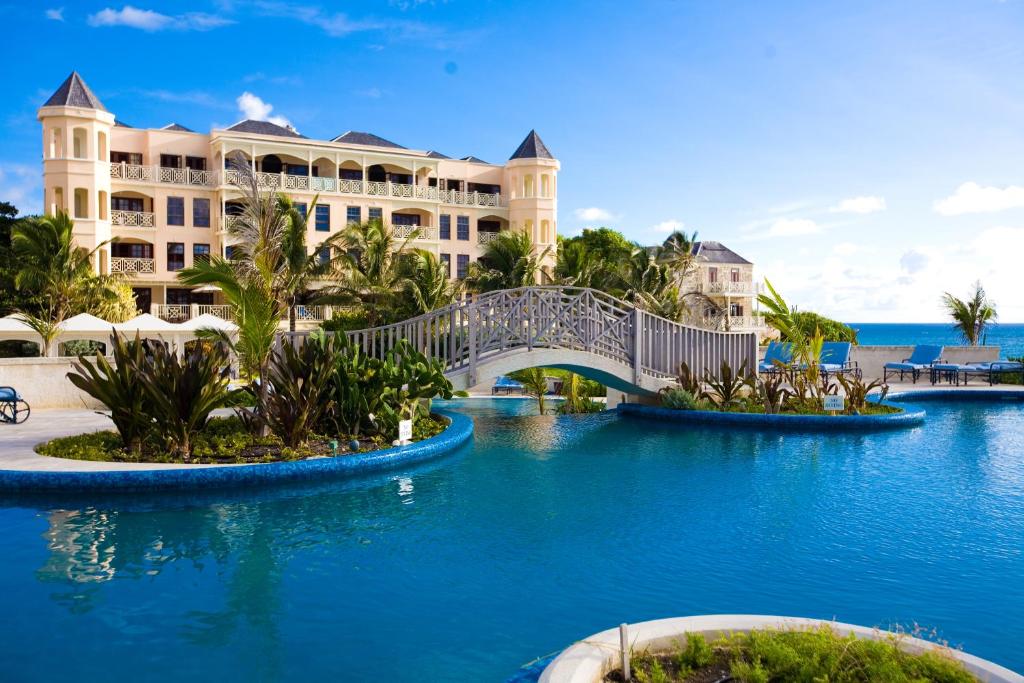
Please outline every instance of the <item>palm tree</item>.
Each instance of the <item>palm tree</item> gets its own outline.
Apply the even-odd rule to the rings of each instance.
[[[480,292],[527,287],[535,285],[543,272],[541,266],[551,252],[551,247],[546,247],[539,254],[529,234],[524,231],[514,230],[499,233],[497,237],[486,245],[479,262],[471,264],[469,273],[466,279],[467,286]]]
[[[12,228],[12,247],[20,268],[15,277],[15,286],[20,290],[33,290],[42,296],[42,318],[55,326],[74,313],[81,303],[84,284],[95,277],[93,267],[96,253],[108,242],[102,243],[90,250],[77,246],[73,236],[74,223],[66,212],[60,210],[56,215],[31,218],[19,222]],[[106,298],[108,293],[101,286],[92,293],[101,298]]]
[[[350,224],[341,234],[341,243],[347,252],[340,267],[341,273],[339,281],[334,285],[324,289],[320,299],[327,302],[347,304],[361,304],[367,312],[368,324],[372,327],[390,318],[401,305],[403,297],[411,289],[410,262],[416,253],[408,244],[419,234],[415,230],[406,238],[400,240],[391,227],[379,221],[372,221],[364,224]]]
[[[332,257],[345,240],[344,233],[339,233],[321,242],[313,253],[309,252],[306,240],[308,227],[307,216],[314,214],[319,195],[310,202],[306,211],[300,210],[289,196],[278,195],[279,210],[285,214],[287,223],[282,236],[281,257],[284,262],[279,290],[288,314],[289,331],[295,332],[296,326],[296,310],[298,306],[319,299],[318,294],[313,288],[314,284],[336,280],[340,275],[342,259]],[[328,294],[322,291],[321,296]]]
[[[689,235],[682,231],[676,230],[656,250],[655,258],[658,263],[669,267],[680,284],[693,270],[695,263],[694,247],[698,236],[696,231]]]
[[[524,391],[537,400],[539,412],[542,416],[545,413],[546,407],[545,397],[547,392],[547,381],[542,367],[533,367],[521,371],[515,374],[515,379],[523,384]]]
[[[450,279],[447,269],[434,254],[423,251],[415,251],[408,261],[409,270],[408,279],[408,291],[411,296],[414,309],[411,314],[415,315],[425,313],[444,307],[457,301],[462,290],[462,283]]]
[[[974,292],[968,300],[962,300],[947,292],[942,297],[943,304],[954,323],[954,329],[958,331],[963,340],[970,346],[977,346],[983,339],[988,327],[994,324],[997,317],[995,303],[989,300],[980,282],[974,282]]]
[[[607,283],[609,269],[614,268],[614,264],[606,264],[590,251],[584,243],[577,241],[567,241],[559,238],[558,248],[556,256],[555,274],[556,280],[562,284],[577,287],[592,287],[600,289],[604,289]]]

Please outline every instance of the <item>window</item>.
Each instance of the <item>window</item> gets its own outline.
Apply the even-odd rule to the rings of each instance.
[[[175,226],[184,226],[184,197],[167,197],[167,224]]]
[[[304,219],[308,217],[307,215],[308,207],[306,203],[302,202],[295,202],[293,205],[296,211],[297,211],[302,215]]]
[[[284,166],[284,172],[289,175],[308,176],[309,174],[309,165],[286,164]]]
[[[164,168],[174,168],[176,169],[181,168],[181,157],[177,155],[161,154],[160,157],[160,166]]]
[[[440,253],[440,261],[445,270],[447,277],[451,279],[451,255],[447,253]]]
[[[733,283],[740,283],[740,271],[737,267],[730,270],[730,281]]]
[[[193,227],[202,227],[206,228],[210,227],[210,200],[206,198],[197,198],[193,200]]]
[[[143,161],[142,153],[130,153],[115,151],[111,151],[110,156],[110,161],[113,163],[122,163],[132,165],[142,165]]]
[[[210,258],[210,244],[203,244],[197,243],[193,245],[193,263],[208,262]]]
[[[322,265],[328,263],[331,259],[330,248],[325,247],[317,250],[318,262]]]
[[[175,288],[168,288],[166,291],[166,303],[173,305],[186,305],[190,304],[190,296],[191,292],[189,289]]]
[[[447,214],[442,214],[439,218],[439,227],[440,239],[451,240],[451,216]]]
[[[339,169],[339,177],[343,180],[354,180],[358,181],[362,180],[363,176],[362,170],[358,169]]]
[[[229,261],[233,260],[233,256],[234,246],[232,245],[224,245],[224,258]]]
[[[469,216],[457,216],[457,240],[469,240]]]
[[[708,267],[708,281],[711,283],[718,283],[718,271],[717,267]]]
[[[330,205],[317,205],[315,208],[315,230],[319,231],[330,232]]]
[[[743,305],[735,303],[731,303],[730,308],[729,315],[738,317],[743,315]]]
[[[421,224],[420,216],[417,214],[406,214],[394,212],[392,215],[392,225],[417,226]]]
[[[111,208],[115,211],[123,211],[140,212],[144,211],[144,204],[142,198],[126,197],[118,197],[116,196],[111,198]]]
[[[74,218],[88,218],[88,191],[83,188],[76,188],[73,195],[74,201]]]
[[[372,207],[368,209],[369,219],[370,222],[381,222],[383,219],[383,209],[379,207]]]
[[[361,223],[361,207],[357,206],[348,206],[346,210],[346,220],[347,224],[357,224]]]
[[[468,272],[469,256],[464,254],[459,254],[457,257],[457,277],[461,279],[466,277]]]
[[[153,259],[153,249],[152,244],[138,243],[115,242],[111,244],[111,256],[117,258],[136,258]]]
[[[205,157],[185,156],[185,165],[188,169],[200,171],[205,171],[207,161]]]
[[[183,243],[167,243],[167,270],[172,271],[180,270],[184,268],[184,255],[185,251]]]

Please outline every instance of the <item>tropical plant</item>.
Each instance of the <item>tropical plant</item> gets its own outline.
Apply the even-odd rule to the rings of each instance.
[[[791,314],[794,325],[806,336],[813,336],[816,330],[820,332],[826,341],[844,341],[857,344],[857,332],[851,327],[843,323],[816,313],[808,311],[792,311]],[[786,337],[781,341],[789,341]]]
[[[843,389],[846,399],[848,411],[863,411],[867,404],[868,395],[876,389],[880,389],[878,401],[884,401],[890,387],[881,379],[876,379],[867,384],[860,376],[847,377],[841,374],[835,377]]]
[[[993,325],[997,317],[996,304],[988,298],[980,281],[974,283],[972,293],[968,299],[962,300],[947,292],[942,297],[943,304],[953,321],[953,326],[965,343],[971,346],[977,346],[982,342],[989,327]]]
[[[272,391],[267,392],[260,414],[272,433],[279,438],[286,446],[294,448],[304,443],[323,415],[332,409],[330,377],[337,371],[341,356],[336,347],[335,336],[321,334],[308,335],[298,350],[290,343],[284,344],[281,352],[275,355],[269,365],[267,379],[272,386]]]
[[[446,268],[435,255],[429,252],[416,250],[408,260],[408,281],[407,290],[410,295],[412,306],[410,313],[414,315],[426,313],[450,305],[458,300],[463,288],[462,282],[451,280]]]
[[[193,439],[204,428],[212,411],[227,404],[229,397],[229,366],[227,353],[222,345],[217,345],[209,352],[198,345],[179,359],[178,353],[163,343],[150,345],[148,359],[137,371],[137,380],[145,386],[156,433],[169,453],[186,461],[191,458]]]
[[[704,381],[710,389],[706,394],[716,405],[721,410],[726,410],[742,403],[744,389],[748,384],[749,371],[745,360],[737,371],[725,360],[721,361],[718,377],[706,371]]]
[[[684,279],[693,272],[696,264],[696,258],[694,252],[694,248],[697,242],[697,231],[689,235],[680,230],[676,230],[657,248],[655,257],[658,263],[668,266],[674,276],[676,283],[681,284]]]
[[[436,397],[449,400],[453,396],[452,385],[444,375],[444,366],[441,361],[429,358],[414,348],[409,341],[402,339],[386,353],[378,371],[383,381],[384,387],[378,408],[379,430],[389,437],[397,435],[399,420],[415,420],[429,412],[429,400]]]
[[[679,387],[689,392],[695,397],[700,397],[703,393],[703,388],[700,378],[696,373],[692,372],[689,366],[686,362],[681,362],[676,375],[675,380]]]
[[[53,345],[60,333],[60,321],[55,321],[48,317],[43,317],[23,312],[15,314],[17,319],[23,322],[39,335],[42,341],[41,356],[49,356]]]
[[[134,340],[126,340],[115,332],[112,339],[112,365],[101,352],[96,352],[94,364],[81,355],[73,366],[76,372],[70,372],[66,375],[72,384],[101,403],[106,407],[125,448],[136,457],[140,455],[145,441],[153,432],[153,422],[146,384],[140,380],[140,374],[146,366],[147,356],[146,344],[137,334]]]
[[[776,414],[782,411],[786,402],[794,393],[786,385],[786,377],[782,371],[760,375],[753,375],[748,379],[748,383],[758,404],[762,407],[766,414]]]
[[[698,399],[690,390],[678,387],[666,387],[659,392],[662,405],[667,408],[677,410],[694,410],[698,409]]]
[[[562,414],[570,414],[593,413],[603,410],[603,405],[591,399],[586,382],[583,377],[575,373],[569,373],[563,378],[560,394],[564,399],[558,407],[558,412]]]
[[[605,289],[609,271],[614,272],[615,264],[603,261],[596,253],[589,250],[584,242],[559,238],[554,272],[556,280],[563,285],[588,288]]]
[[[335,371],[329,376],[327,400],[331,402],[331,409],[322,416],[320,431],[331,434],[351,436],[358,439],[365,430],[377,430],[375,412],[384,394],[383,375],[378,371],[382,360],[368,357],[358,345],[351,344],[343,334],[334,335],[339,355]]]
[[[483,292],[532,286],[538,282],[542,275],[541,266],[551,252],[551,247],[546,247],[539,252],[527,232],[518,230],[500,232],[497,237],[487,244],[479,261],[470,264],[466,281],[467,287],[476,291]]]
[[[522,384],[524,392],[537,400],[539,414],[543,415],[546,411],[546,402],[545,398],[548,390],[547,380],[543,368],[538,367],[534,367],[510,374],[511,377]]]

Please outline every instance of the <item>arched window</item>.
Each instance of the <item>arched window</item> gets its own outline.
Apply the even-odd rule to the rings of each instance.
[[[280,173],[282,170],[282,162],[278,156],[271,154],[263,157],[261,161],[261,171],[267,173]]]
[[[108,209],[109,203],[108,196],[106,191],[100,190],[98,193],[98,216],[100,220],[108,220]]]
[[[73,157],[77,159],[84,159],[88,158],[88,134],[86,128],[75,128],[73,131]]]
[[[97,133],[97,159],[100,161],[108,161],[107,142],[107,138],[106,133],[101,131]]]
[[[51,131],[49,147],[49,158],[58,159],[63,157],[63,131],[59,128],[53,128]]]
[[[74,218],[88,218],[88,191],[83,188],[76,188],[74,191]]]
[[[547,244],[552,241],[550,233],[550,221],[546,220],[541,220],[541,234],[540,239],[541,243]]]
[[[51,214],[55,216],[58,212],[66,210],[63,189],[62,187],[55,187],[52,192],[53,204],[51,208]]]
[[[532,198],[535,192],[534,187],[534,177],[532,174],[524,175],[523,190],[523,198]]]
[[[547,198],[551,196],[550,191],[551,191],[550,184],[550,176],[547,174],[541,174],[541,196]]]

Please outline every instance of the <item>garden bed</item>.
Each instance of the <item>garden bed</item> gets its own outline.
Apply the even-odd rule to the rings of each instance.
[[[825,413],[793,413],[789,412],[773,414],[733,411],[703,410],[685,410],[623,402],[618,407],[619,414],[681,423],[801,430],[855,430],[898,428],[921,425],[925,418],[925,410],[911,410],[889,404],[882,404],[877,407],[887,409],[865,414]]]
[[[148,444],[137,457],[123,447],[121,437],[114,431],[102,431],[57,438],[37,446],[36,452],[45,456],[75,460],[106,462],[184,464],[251,464],[296,461],[319,457],[339,457],[371,452],[392,446],[380,437],[363,437],[358,440],[358,450],[350,448],[351,437],[330,438],[323,436],[313,436],[300,446],[289,449],[277,436],[253,437],[237,417],[215,417],[195,436],[191,459],[185,460],[165,452],[156,445]],[[418,419],[414,424],[413,443],[442,433],[449,424],[444,418],[434,414]]]

